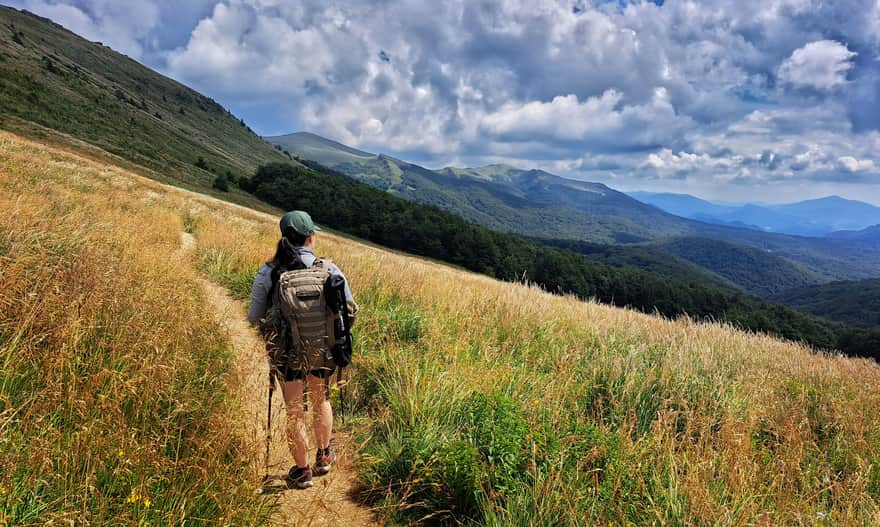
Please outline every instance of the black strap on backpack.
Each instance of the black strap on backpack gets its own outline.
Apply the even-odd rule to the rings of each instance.
[[[351,331],[351,318],[345,293],[345,281],[342,276],[331,274],[325,283],[324,292],[328,307],[332,310],[335,317],[334,324],[334,334],[336,342],[331,351],[336,368],[336,382],[340,390],[340,406],[339,410],[340,418],[344,424],[343,387],[341,383],[344,368],[352,362],[353,349]]]

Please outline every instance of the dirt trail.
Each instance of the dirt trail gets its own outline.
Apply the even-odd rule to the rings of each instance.
[[[346,434],[334,432],[333,444],[339,457],[329,475],[315,478],[315,487],[304,490],[287,490],[280,481],[293,462],[286,445],[284,408],[280,389],[276,389],[273,398],[272,421],[272,447],[270,451],[270,475],[277,479],[265,488],[267,499],[278,499],[279,511],[275,519],[279,525],[288,526],[377,526],[370,509],[354,501],[351,496],[355,486],[355,479],[351,467],[351,448]],[[264,472],[268,374],[262,340],[246,320],[246,311],[242,303],[230,297],[226,289],[203,278],[202,284],[218,320],[228,331],[234,348],[235,360],[232,383],[242,404],[241,426],[242,434],[250,448],[251,472],[256,486]],[[181,233],[181,251],[188,253],[194,249],[196,241],[191,234]],[[311,419],[310,411],[306,417],[308,424]]]

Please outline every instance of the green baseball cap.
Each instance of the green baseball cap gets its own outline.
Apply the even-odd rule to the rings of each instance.
[[[310,236],[316,231],[321,230],[313,221],[307,212],[298,210],[294,210],[283,215],[280,221],[280,229],[283,234],[286,229],[290,227],[294,229],[298,233],[303,236]]]

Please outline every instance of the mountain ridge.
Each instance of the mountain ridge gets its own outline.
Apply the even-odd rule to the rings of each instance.
[[[296,142],[296,135],[287,135],[287,141],[276,145],[370,185],[407,199],[440,207],[494,230],[515,233],[534,238],[621,244],[658,243],[677,237],[718,239],[768,252],[806,267],[823,281],[872,278],[880,269],[880,247],[865,246],[860,241],[803,237],[711,224],[676,216],[604,185],[565,178],[544,171],[519,169],[502,163],[473,168],[446,167],[432,170],[382,154],[358,158],[329,149],[304,148]]]
[[[101,44],[88,41],[52,21],[27,12],[0,5],[0,127],[31,137],[44,138],[46,133],[41,127],[59,132],[52,139],[64,142],[66,134],[142,167],[152,170],[180,184],[190,185],[209,191],[219,176],[235,181],[252,173],[259,164],[290,159],[259,137],[240,119],[212,99]]]

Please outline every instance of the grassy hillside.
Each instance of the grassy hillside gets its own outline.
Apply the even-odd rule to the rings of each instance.
[[[802,266],[768,252],[745,246],[722,241],[703,238],[678,238],[653,245],[663,251],[712,271],[743,288],[753,294],[766,298],[786,289],[825,282],[824,277]]]
[[[670,320],[545,293],[537,288],[503,282],[322,233],[317,251],[332,258],[345,270],[363,310],[356,327],[356,366],[348,394],[349,420],[364,444],[358,468],[366,496],[391,522],[537,526],[582,525],[867,525],[880,518],[879,368],[876,363],[816,354],[802,347],[716,325]],[[2,330],[3,475],[0,514],[8,524],[24,524],[20,510],[32,510],[42,524],[74,515],[92,524],[180,523],[195,510],[203,523],[254,525],[253,510],[233,457],[223,455],[226,413],[214,410],[223,367],[208,351],[223,342],[199,307],[192,276],[176,251],[178,232],[186,226],[197,236],[201,267],[243,299],[256,269],[272,253],[278,219],[152,183],[116,168],[0,134],[1,205],[6,213],[0,264],[6,282]],[[44,283],[32,272],[43,264],[47,272],[70,266],[71,272]],[[30,295],[36,285],[63,283],[63,297],[47,285],[43,295]],[[188,442],[170,441],[185,424]],[[98,275],[100,288],[77,281]],[[181,379],[184,383],[156,382],[156,375]],[[61,318],[33,317],[36,307]],[[216,419],[208,429],[199,425],[207,413]],[[34,177],[17,177],[24,166]],[[61,368],[41,368],[50,359]],[[59,358],[45,349],[66,350]]]
[[[795,288],[781,291],[772,297],[773,300],[822,317],[846,323],[853,326],[867,328],[880,327],[880,278],[870,280],[835,282],[826,284]]]
[[[259,163],[289,159],[262,140],[242,122],[213,100],[153,71],[99,43],[90,42],[45,19],[0,5],[0,127],[41,139],[52,130],[67,134],[71,141],[80,140],[154,171],[164,179],[209,189],[217,176],[229,174],[235,178],[251,174]],[[65,135],[51,134],[54,140],[65,141]]]
[[[540,171],[525,171],[502,165],[496,165],[479,169],[447,169],[435,171],[391,157],[360,152],[352,154],[349,147],[313,134],[297,133],[284,136],[266,137],[267,141],[280,146],[305,160],[311,160],[403,198],[440,207],[492,229],[537,237],[548,237],[609,243],[629,243],[653,238],[657,229],[676,234],[684,234],[680,219],[643,204],[603,185],[569,180]],[[561,196],[566,196],[567,202],[555,201]]]
[[[253,474],[243,468],[243,441],[232,432],[234,402],[230,397],[225,375],[231,361],[226,333],[207,309],[193,267],[177,250],[187,208],[164,199],[154,189],[162,188],[114,167],[28,142],[0,131],[0,370],[0,525],[61,525],[72,521],[84,525],[256,525],[268,518],[269,506],[253,497]]]
[[[522,170],[503,165],[494,165],[473,169],[444,169],[435,171],[383,155],[366,157],[359,150],[355,156],[344,145],[309,134],[300,133],[266,138],[293,153],[346,174],[360,181],[409,200],[437,206],[492,229],[534,237],[605,243],[632,243],[663,240],[672,237],[697,237],[710,238],[748,246],[774,254],[810,271],[803,281],[811,284],[814,276],[820,276],[822,281],[876,277],[880,266],[880,246],[853,240],[798,237],[703,223],[671,215],[601,184],[571,180],[537,170]],[[774,288],[772,281],[759,284],[761,288]],[[761,268],[754,268],[754,277],[760,276]]]

